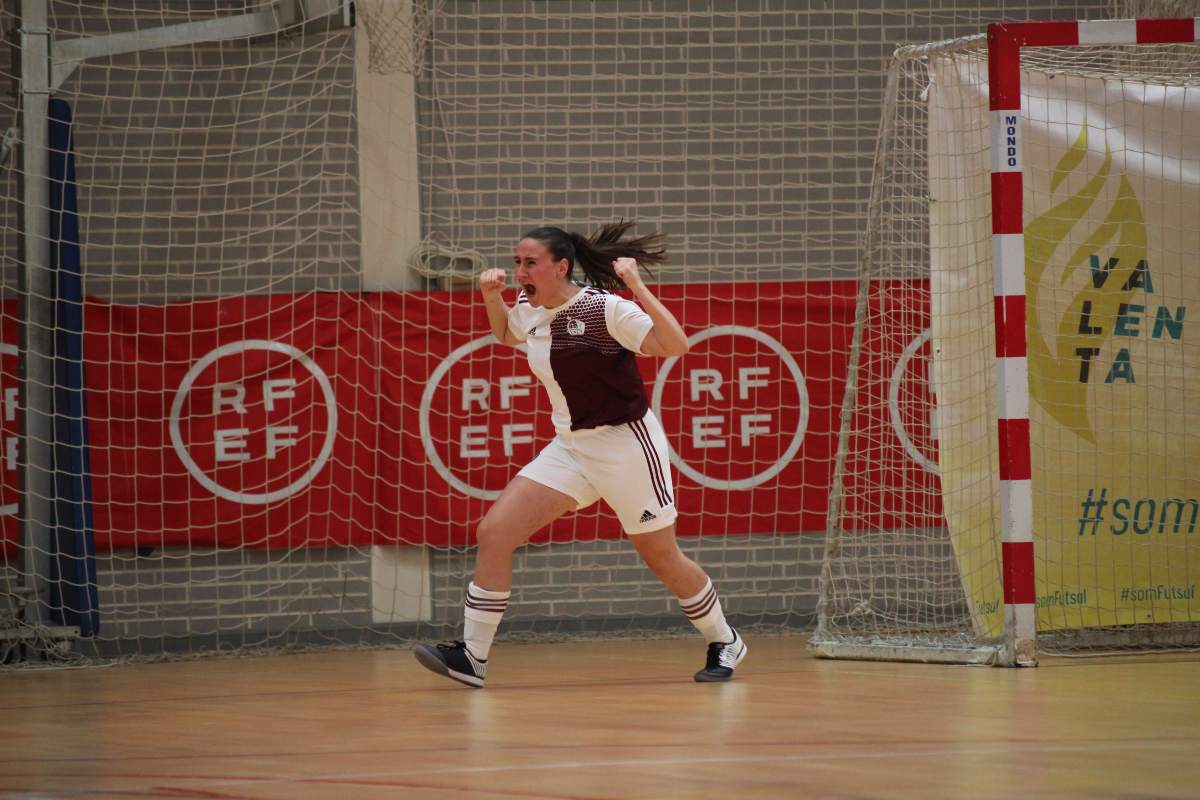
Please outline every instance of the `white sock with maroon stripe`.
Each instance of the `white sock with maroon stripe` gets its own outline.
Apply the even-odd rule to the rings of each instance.
[[[704,588],[691,598],[680,599],[681,608],[692,623],[705,637],[708,643],[718,642],[727,643],[734,641],[734,633],[725,618],[721,605],[711,581],[707,579]]]
[[[511,591],[497,592],[480,588],[473,582],[469,582],[465,604],[464,640],[471,654],[483,662],[487,659],[495,635],[511,594]]]

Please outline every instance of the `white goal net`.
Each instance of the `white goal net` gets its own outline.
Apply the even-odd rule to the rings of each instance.
[[[475,526],[502,487],[551,437],[546,400],[520,352],[493,343],[473,279],[484,266],[508,266],[522,233],[548,223],[585,234],[623,217],[665,235],[669,259],[651,280],[692,341],[686,357],[638,360],[650,399],[669,436],[681,547],[710,573],[732,623],[747,631],[807,632],[823,596],[823,630],[870,638],[916,625],[931,643],[987,644],[998,600],[1002,546],[995,541],[994,426],[987,228],[986,118],[978,119],[977,51],[903,56],[886,92],[878,43],[897,18],[879,3],[661,2],[530,3],[513,0],[204,0],[190,2],[34,0],[0,4],[0,26],[12,47],[0,117],[0,661],[137,658],[283,647],[396,644],[457,635],[474,564]],[[1126,580],[1137,613],[1190,615],[1178,567],[1189,534],[1156,530],[1190,523],[1196,437],[1174,398],[1193,394],[1191,320],[1182,269],[1161,254],[1196,251],[1184,209],[1134,180],[1133,153],[1162,154],[1161,164],[1190,164],[1193,126],[1149,125],[1140,151],[1128,125],[1161,98],[1146,88],[1146,105],[1089,117],[1086,155],[1053,190],[1030,188],[1029,219],[1104,164],[1106,140],[1145,209],[1155,299],[1141,286],[1109,320],[1095,301],[1089,326],[1125,326],[1088,361],[1098,384],[1124,376],[1115,339],[1127,339],[1136,386],[1164,388],[1112,426],[1176,448],[1165,454],[1180,478],[1137,486],[1095,478],[1095,496],[1144,527],[1154,501],[1155,534],[1088,533],[1087,543],[1111,549],[1154,538],[1153,571]],[[601,503],[549,526],[516,554],[514,588],[500,637],[694,634],[672,596],[640,561],[610,510]],[[1107,86],[1188,86],[1189,50],[1161,48],[1150,55],[1107,49],[1044,64],[1056,86],[1075,65]],[[926,41],[962,34],[999,17],[1099,13],[1094,1],[1007,0],[1000,7],[906,10],[903,32]],[[1055,145],[1029,141],[1051,173],[1085,127],[1072,111]],[[944,148],[930,159],[925,133],[930,101],[943,104]],[[1039,587],[1061,619],[1081,611],[1066,583]],[[1127,625],[1117,603],[1089,588],[1100,628]],[[1068,559],[1042,550],[1037,580],[1056,578]],[[885,95],[888,123],[873,185],[872,150]],[[1074,555],[1069,563],[1112,571],[1123,561]],[[1048,485],[1077,508],[1088,494]],[[1113,207],[1116,182],[1096,207]],[[1093,275],[1086,257],[1072,281]]]
[[[1200,646],[1200,601],[1196,598],[1200,491],[1200,413],[1192,400],[1200,389],[1200,344],[1191,327],[1200,292],[1195,256],[1200,246],[1200,49],[1194,44],[1022,48],[1021,53],[1019,139],[991,134],[987,40],[981,37],[899,49],[891,69],[876,161],[855,336],[830,513],[816,652],[837,657],[990,662],[1003,658],[1011,624],[1004,610],[1029,576],[1039,652],[1068,654]],[[1024,246],[1016,257],[1020,287],[1003,290],[993,268],[993,238],[992,173],[998,163],[1021,168]],[[1025,294],[1029,392],[998,394],[996,315],[1008,307],[992,295]],[[1028,479],[1032,497],[1033,573],[1013,572],[1000,534],[1010,516],[1011,477]],[[1006,475],[998,453],[997,418],[1016,403],[1028,418],[1031,475]]]

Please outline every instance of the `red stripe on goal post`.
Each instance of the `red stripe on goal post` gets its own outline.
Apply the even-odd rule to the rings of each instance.
[[[1020,45],[1010,32],[1010,26],[991,24],[987,30],[988,54],[989,105],[991,110],[1014,110],[1020,108],[1020,76],[1019,71]]]
[[[995,349],[997,358],[1026,357],[1027,351],[1026,312],[1026,295],[994,296],[995,334]]]
[[[1189,43],[1196,40],[1196,21],[1188,17],[1182,19],[1140,19],[1136,21],[1137,43],[1142,44],[1165,43]]]
[[[1011,31],[1019,47],[1042,46],[1077,46],[1079,42],[1079,21],[1043,21],[1018,23],[1005,26]]]
[[[1031,478],[1030,421],[1026,419],[999,419],[998,423],[999,443],[999,472],[1001,480],[1027,480]]]
[[[1002,549],[1004,600],[1006,604],[1031,604],[1035,602],[1034,543],[1029,542],[1002,542]]]
[[[993,172],[991,176],[992,200],[992,234],[1022,233],[1023,229],[1022,212],[1022,196],[1023,176],[1021,172],[1013,171]]]

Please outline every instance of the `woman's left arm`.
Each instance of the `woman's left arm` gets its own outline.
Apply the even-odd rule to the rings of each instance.
[[[653,326],[642,342],[641,349],[644,354],[655,356],[683,356],[689,348],[686,334],[673,314],[661,302],[642,281],[635,259],[623,257],[615,260],[613,266],[615,272],[632,292],[634,297],[653,322]]]

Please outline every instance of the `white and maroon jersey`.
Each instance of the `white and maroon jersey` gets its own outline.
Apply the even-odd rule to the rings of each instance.
[[[643,417],[648,407],[643,381],[636,365],[635,354],[640,354],[642,341],[653,326],[653,321],[636,303],[593,287],[584,287],[567,302],[554,308],[533,307],[522,290],[508,315],[508,325],[514,336],[527,344],[529,366],[546,388],[553,409],[552,418],[556,431],[574,431],[636,421]]]

